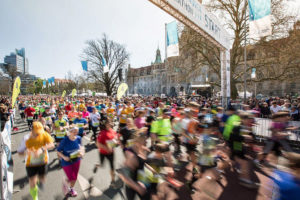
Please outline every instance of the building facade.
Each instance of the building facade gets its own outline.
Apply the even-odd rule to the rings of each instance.
[[[28,60],[25,56],[25,49],[23,48],[19,50],[17,48],[16,51],[11,53],[10,55],[4,57],[4,63],[9,64],[10,64],[17,67],[17,71],[22,74],[28,74],[29,71],[29,67]]]
[[[179,57],[171,57],[166,60],[162,61],[161,54],[159,48],[156,51],[155,61],[148,66],[137,68],[128,67],[127,78],[128,90],[129,94],[150,95],[159,95],[164,94],[170,96],[175,96],[187,94],[192,92],[192,85],[203,85],[207,84],[208,70],[204,67],[198,70],[193,72],[193,74],[186,78],[182,79],[182,73],[180,65],[187,65],[191,63],[191,59],[186,59],[182,63],[182,58],[178,56]]]

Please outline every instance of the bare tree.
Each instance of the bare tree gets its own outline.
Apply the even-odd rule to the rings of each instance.
[[[300,64],[295,62],[296,52],[291,50],[296,47],[297,37],[289,35],[288,31],[291,27],[291,23],[295,21],[295,15],[287,11],[287,2],[280,0],[272,0],[272,7],[273,23],[272,21],[273,32],[272,36],[265,37],[258,40],[251,40],[247,39],[247,58],[253,61],[248,63],[250,64],[247,70],[248,82],[250,79],[250,72],[253,67],[257,68],[257,73],[263,75],[254,80],[258,82],[270,80],[275,80],[285,78],[290,71],[296,71]],[[231,61],[231,94],[234,99],[237,95],[237,84],[242,83],[244,76],[243,66],[244,60],[243,54],[244,52],[244,43],[245,37],[249,38],[248,35],[249,29],[248,24],[249,16],[246,12],[248,5],[248,1],[242,0],[211,0],[207,5],[211,11],[219,14],[221,18],[225,20],[225,25],[229,31],[233,36],[233,42],[230,53]],[[208,66],[211,73],[215,73],[221,81],[220,68],[220,51],[211,43],[194,31],[186,27],[183,31],[180,39],[181,45],[181,51],[184,56],[192,56],[192,65],[186,65],[184,78],[193,73],[197,69]],[[220,81],[210,83],[220,87]],[[291,42],[286,43],[286,39],[281,39],[289,37]],[[246,30],[244,27],[246,22]]]
[[[102,39],[94,40],[90,40],[86,42],[87,46],[84,50],[84,57],[89,63],[89,68],[87,73],[89,78],[90,78],[95,82],[97,82],[103,85],[108,96],[112,95],[117,85],[118,77],[118,69],[122,68],[126,66],[129,58],[129,55],[124,46],[118,43],[108,39],[108,38],[104,33]],[[109,73],[104,73],[102,58],[104,59],[109,69]]]
[[[9,80],[10,84],[9,92],[12,92],[13,87],[14,83],[14,81],[16,77],[21,75],[21,73],[17,71],[17,67],[10,64],[4,64],[1,66],[3,70],[3,72],[2,76]]]

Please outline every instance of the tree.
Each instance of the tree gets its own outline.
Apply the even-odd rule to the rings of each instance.
[[[43,87],[43,81],[42,79],[38,79],[32,82],[26,87],[27,93],[34,94],[38,94],[42,93]]]
[[[8,79],[10,83],[9,92],[12,93],[13,85],[14,85],[14,81],[17,76],[21,75],[21,73],[17,71],[17,67],[10,64],[3,64],[2,67],[3,71],[3,75],[2,76]]]
[[[83,58],[89,62],[89,68],[87,74],[90,79],[103,85],[108,96],[112,95],[117,86],[118,76],[118,70],[126,66],[129,58],[129,55],[124,46],[114,41],[108,39],[108,38],[104,33],[102,39],[94,40],[90,40],[86,42],[87,47],[83,51]],[[104,73],[102,59],[103,57],[109,69],[109,73]]]
[[[299,63],[295,62],[297,52],[292,50],[299,42],[299,37],[292,37],[292,44],[288,44],[280,38],[287,38],[291,22],[295,22],[295,16],[286,10],[287,1],[277,0],[272,0],[272,5],[273,23],[272,21],[273,32],[272,36],[265,37],[258,40],[249,40],[248,34],[249,30],[248,24],[249,16],[244,14],[248,5],[246,0],[246,8],[245,5],[245,0],[211,0],[207,6],[213,13],[219,13],[220,17],[225,20],[225,26],[233,36],[233,43],[230,51],[231,79],[231,96],[234,98],[238,96],[237,85],[243,83],[244,75],[243,64],[244,66],[244,41],[247,36],[247,58],[253,59],[247,69],[247,80],[249,83],[251,68],[256,68],[258,74],[264,74],[255,80],[257,82],[272,80],[284,79],[290,72],[299,70]],[[189,28],[185,27],[180,38],[181,47],[180,51],[192,57],[192,64],[184,69],[184,77],[194,73],[194,70],[203,67],[208,66],[211,73],[217,74],[221,81],[220,68],[220,50],[210,43],[205,38]],[[210,83],[220,87],[220,81]],[[271,42],[280,40],[282,42]]]

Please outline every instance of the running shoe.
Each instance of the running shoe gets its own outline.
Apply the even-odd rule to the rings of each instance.
[[[44,184],[38,181],[37,184],[38,188],[42,191],[44,190]]]
[[[72,197],[77,197],[78,194],[72,187],[69,192],[69,195]]]

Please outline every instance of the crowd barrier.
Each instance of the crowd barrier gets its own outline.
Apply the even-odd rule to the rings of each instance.
[[[11,150],[11,134],[14,114],[11,115],[11,120],[6,122],[5,126],[0,136],[0,162],[1,166],[0,175],[0,180],[1,200],[10,200],[12,199],[13,187],[13,164]]]
[[[256,136],[260,137],[267,138],[271,137],[271,133],[270,129],[272,121],[271,119],[261,118],[255,118],[256,124],[253,128],[253,132]],[[300,121],[290,121],[289,124],[289,126],[298,127],[298,129],[293,131],[289,131],[289,140],[295,142],[300,142]]]

